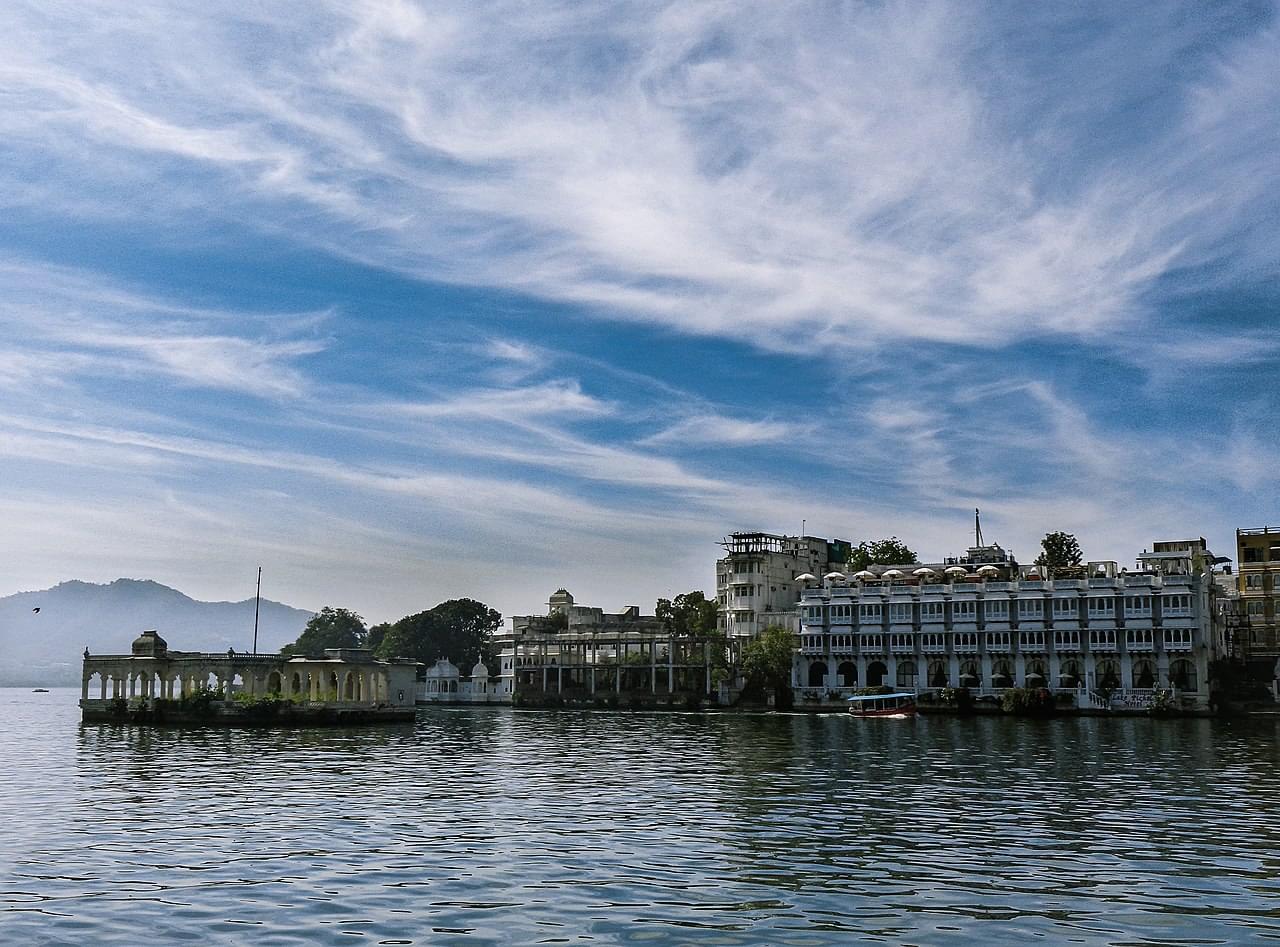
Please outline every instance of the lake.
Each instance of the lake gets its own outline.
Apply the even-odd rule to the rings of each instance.
[[[840,715],[630,714],[421,707],[415,724],[357,729],[232,731],[80,725],[75,690],[0,689],[0,940],[7,943],[482,944],[586,943],[671,944],[1191,944],[1280,940],[1280,720],[1233,721],[1073,718],[1043,721],[993,718],[856,719]]]

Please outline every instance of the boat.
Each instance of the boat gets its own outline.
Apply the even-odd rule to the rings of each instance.
[[[42,688],[37,688],[33,690],[33,693],[49,693],[48,689]]]
[[[857,716],[876,717],[907,717],[916,715],[916,694],[909,692],[851,696],[847,698],[850,713]]]

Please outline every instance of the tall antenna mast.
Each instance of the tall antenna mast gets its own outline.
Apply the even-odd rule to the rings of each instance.
[[[983,547],[983,539],[980,521],[980,510],[975,507],[975,536],[976,538],[975,547]]]
[[[259,566],[258,571],[257,584],[257,588],[255,600],[255,616],[253,642],[253,655],[257,654],[258,631],[259,623],[260,597],[261,585],[262,567]]]

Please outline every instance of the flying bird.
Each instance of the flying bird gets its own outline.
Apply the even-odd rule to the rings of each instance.
[[[39,613],[41,610],[41,608],[37,606],[32,609],[33,613]]]

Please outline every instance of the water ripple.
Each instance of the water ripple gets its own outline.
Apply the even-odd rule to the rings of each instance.
[[[0,904],[5,942],[340,944],[512,943],[927,944],[946,942],[1163,945],[1280,941],[1280,825],[1271,802],[1280,796],[1276,722],[952,719],[860,720],[840,715],[618,714],[438,708],[421,710],[416,725],[340,730],[235,732],[79,725],[74,693],[0,692]]]

